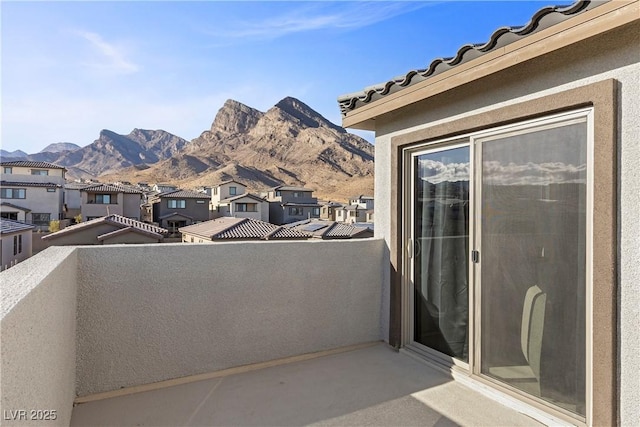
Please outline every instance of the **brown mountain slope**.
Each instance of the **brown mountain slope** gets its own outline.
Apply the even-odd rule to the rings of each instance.
[[[314,189],[318,197],[335,200],[345,199],[355,194],[373,194],[374,147],[362,138],[348,133],[342,128],[330,122],[305,104],[294,98],[286,98],[264,113],[233,100],[228,100],[217,114],[210,129],[204,132],[171,158],[159,162],[144,170],[132,168],[100,178],[121,179],[129,181],[153,181],[174,182],[183,187],[210,186],[227,179],[235,179],[247,184],[254,192],[280,184],[301,185]]]

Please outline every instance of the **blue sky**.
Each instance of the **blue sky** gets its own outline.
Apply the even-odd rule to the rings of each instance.
[[[534,12],[550,3],[536,1],[466,2],[459,1],[405,2],[320,2],[298,1],[276,2],[162,2],[148,1],[126,2],[1,2],[1,62],[2,148],[11,151],[19,149],[33,154],[51,143],[65,141],[84,146],[94,141],[102,128],[126,135],[134,128],[162,129],[190,140],[209,128],[219,108],[229,97],[264,112],[286,96],[296,97],[332,121],[341,124],[336,98],[427,65],[436,57],[453,56],[464,43],[485,43],[493,31],[504,25],[525,25]],[[373,133],[358,133],[372,141]]]

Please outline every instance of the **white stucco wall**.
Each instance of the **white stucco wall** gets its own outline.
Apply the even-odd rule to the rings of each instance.
[[[48,248],[37,257],[31,258],[0,274],[1,298],[1,318],[0,322],[1,340],[0,413],[4,415],[2,425],[69,425],[75,392],[75,349],[76,275],[77,271],[75,248]],[[33,419],[33,415],[32,410],[55,411],[55,420],[45,421]]]
[[[640,417],[640,311],[640,264],[637,259],[640,252],[640,216],[638,212],[640,204],[640,33],[637,26],[624,28],[553,53],[532,63],[509,70],[494,78],[486,79],[465,86],[464,97],[455,98],[443,95],[435,102],[423,102],[376,120],[376,162],[375,166],[376,236],[389,242],[390,232],[391,160],[390,141],[394,136],[565,90],[612,78],[619,81],[618,185],[619,273],[618,287],[619,357],[619,390],[620,406],[619,421],[621,425],[636,425]],[[383,304],[388,314],[388,278],[383,288]]]
[[[77,394],[84,395],[295,355],[380,339],[380,294],[384,263],[383,240],[366,239],[349,241],[255,242],[222,243],[214,245],[175,244],[78,248],[79,282],[77,323]]]

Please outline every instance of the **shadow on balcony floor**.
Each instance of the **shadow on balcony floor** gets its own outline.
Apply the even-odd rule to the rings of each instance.
[[[529,418],[453,381],[444,374],[381,343],[367,348],[264,369],[82,404],[73,409],[71,426],[97,425],[140,426],[178,425],[201,426],[221,425],[226,426],[286,426],[314,424],[319,425],[452,426],[456,425],[507,426],[541,425]]]

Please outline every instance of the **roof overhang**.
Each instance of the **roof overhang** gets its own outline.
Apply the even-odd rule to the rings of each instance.
[[[376,118],[409,105],[429,98],[470,82],[474,81],[581,41],[610,31],[640,19],[640,0],[613,0],[517,41],[448,70],[416,84],[372,102],[368,103],[346,113],[342,121],[342,127],[376,131]]]

